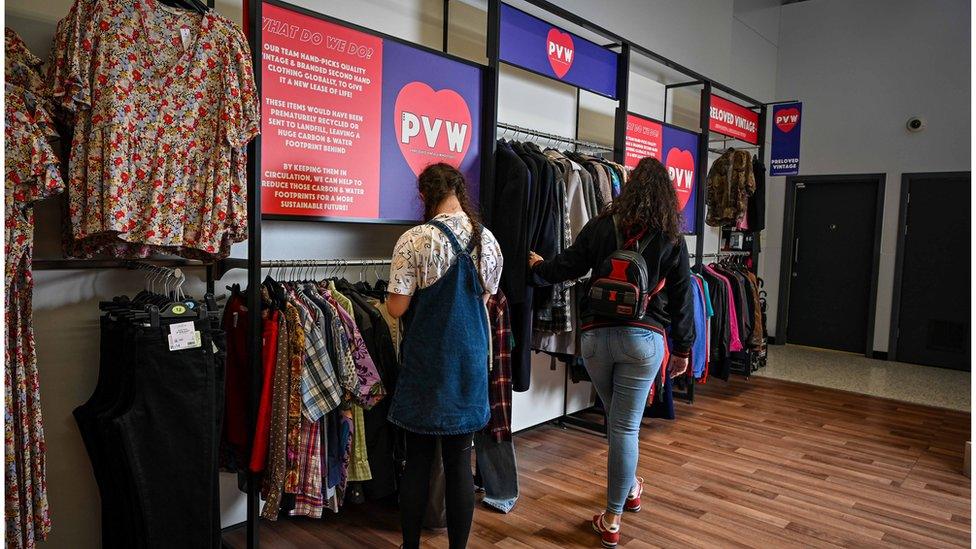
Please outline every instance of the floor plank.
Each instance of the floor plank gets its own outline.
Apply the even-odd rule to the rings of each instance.
[[[737,378],[727,383],[714,380],[698,389],[695,405],[677,404],[678,421],[646,420],[641,433],[640,473],[647,479],[643,512],[625,517],[621,547],[640,549],[660,547],[967,547],[970,541],[971,483],[961,472],[965,442],[970,439],[970,414],[755,376],[748,381]],[[478,508],[469,545],[472,549],[584,547],[599,546],[586,520],[604,506],[607,447],[603,438],[578,430],[544,426],[516,435],[522,499],[508,516]],[[396,547],[399,541],[397,509],[368,503],[319,520],[284,519],[261,523],[262,547]],[[424,547],[447,548],[446,534],[425,535]],[[225,533],[225,541],[232,547],[244,547],[244,530]]]

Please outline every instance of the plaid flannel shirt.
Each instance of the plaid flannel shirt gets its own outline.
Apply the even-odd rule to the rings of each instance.
[[[487,305],[492,341],[492,367],[489,377],[489,390],[490,420],[484,431],[489,434],[498,442],[511,440],[512,364],[512,350],[514,345],[508,301],[500,289],[496,294],[488,299]]]
[[[305,367],[302,372],[301,387],[305,416],[312,421],[317,421],[342,403],[342,391],[325,343],[325,319],[316,305],[303,294],[298,293],[296,297],[308,308],[308,314],[302,316],[303,327],[306,332],[305,345],[306,353]]]
[[[302,422],[301,441],[299,450],[299,475],[298,492],[295,496],[295,505],[288,515],[295,516],[305,516],[313,518],[321,518],[324,507],[322,473],[321,469],[322,455],[321,439],[319,433],[321,426],[319,422],[313,422],[303,417]]]

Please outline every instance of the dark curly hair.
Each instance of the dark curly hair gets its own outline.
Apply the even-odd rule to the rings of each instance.
[[[641,160],[631,173],[619,196],[606,208],[602,215],[615,215],[620,221],[622,234],[628,239],[639,238],[649,230],[659,230],[668,241],[675,242],[680,238],[680,214],[675,190],[665,167],[656,158],[646,157]]]
[[[472,204],[468,194],[467,184],[462,173],[454,167],[446,163],[435,163],[425,168],[418,177],[418,187],[424,203],[424,220],[429,222],[434,216],[437,208],[443,200],[453,194],[457,197],[463,212],[467,215],[473,226],[472,240],[480,246],[482,234],[482,226],[478,212]]]

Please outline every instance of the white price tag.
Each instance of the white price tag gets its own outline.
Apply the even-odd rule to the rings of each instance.
[[[169,340],[169,351],[175,351],[202,347],[201,333],[199,331],[195,331],[189,334],[171,334],[168,336]]]
[[[175,323],[170,325],[170,335],[181,335],[192,334],[195,330],[194,321],[188,321],[187,322]]]
[[[180,33],[183,46],[185,50],[189,45],[190,39],[190,29],[186,27],[180,28]]]

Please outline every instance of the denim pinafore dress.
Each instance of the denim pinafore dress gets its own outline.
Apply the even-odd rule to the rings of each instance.
[[[434,220],[429,223],[447,235],[455,255],[455,262],[442,277],[430,286],[416,291],[404,317],[405,333],[402,343],[400,371],[388,418],[393,423],[412,433],[436,435],[452,435],[478,431],[486,425],[490,416],[488,396],[489,330],[483,297],[484,290],[472,254],[477,244],[473,237],[466,250],[462,248],[453,232],[441,222]]]

